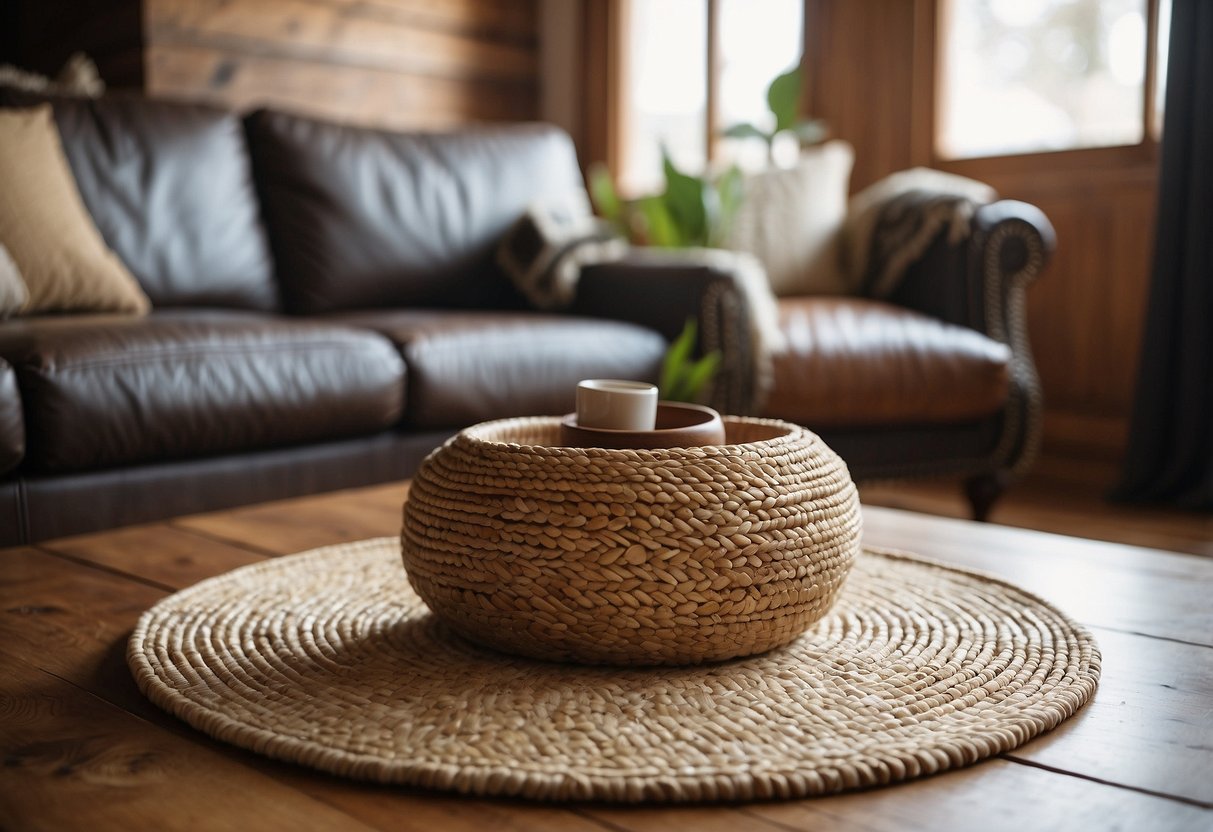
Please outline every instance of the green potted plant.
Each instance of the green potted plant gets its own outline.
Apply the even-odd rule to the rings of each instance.
[[[807,119],[800,116],[798,111],[801,94],[803,74],[802,68],[798,65],[773,79],[768,87],[766,97],[768,108],[775,118],[775,127],[768,131],[750,123],[737,123],[722,131],[723,137],[738,139],[761,139],[767,144],[769,161],[774,162],[774,149],[776,138],[782,134],[789,133],[795,137],[801,148],[823,143],[828,136],[827,124],[821,119]]]
[[[635,244],[667,248],[702,247],[719,247],[726,238],[729,226],[741,202],[742,194],[740,170],[733,166],[716,176],[694,176],[678,169],[671,159],[667,149],[662,147],[662,162],[665,179],[664,191],[630,200],[619,197],[609,173],[603,165],[595,165],[590,172],[590,194],[597,212],[616,227],[622,235]]]

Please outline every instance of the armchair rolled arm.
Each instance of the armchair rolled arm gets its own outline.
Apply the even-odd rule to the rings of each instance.
[[[583,267],[570,313],[626,321],[650,327],[671,341],[681,332],[688,318],[696,318],[698,329],[697,356],[719,350],[722,359],[709,400],[712,406],[726,413],[747,413],[753,408],[757,390],[753,369],[755,348],[750,321],[749,303],[736,274],[691,252],[636,249],[619,261]]]
[[[942,233],[920,260],[910,267],[898,288],[888,297],[890,301],[949,322],[973,328],[1011,347],[1011,400],[1006,411],[1003,436],[995,456],[1009,474],[1019,474],[1033,461],[1039,446],[1043,398],[1030,347],[1027,325],[1026,288],[1040,275],[1056,245],[1055,231],[1046,216],[1036,207],[1023,202],[1004,200],[980,206],[973,215],[970,236],[959,244],[950,244]]]

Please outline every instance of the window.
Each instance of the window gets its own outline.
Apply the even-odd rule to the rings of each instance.
[[[937,155],[947,160],[1073,149],[1139,145],[1155,133],[1161,101],[1156,84],[1164,73],[1148,68],[1152,59],[1164,67],[1165,38],[1158,19],[1169,16],[1169,2],[1154,0],[939,0],[941,72],[938,105]],[[1147,48],[1152,36],[1158,46]]]
[[[706,130],[708,77],[707,4],[702,0],[642,0],[628,4],[624,31],[626,36],[622,168],[619,174],[621,189],[632,192],[649,190],[662,180],[660,150],[663,143],[678,166],[690,170],[702,170],[707,161],[709,144]]]
[[[718,139],[720,129],[744,120],[765,128],[772,119],[766,108],[766,87],[775,76],[797,64],[802,50],[803,0],[633,0],[625,5],[623,25],[623,81],[619,183],[622,190],[633,194],[656,189],[662,181],[659,150],[664,143],[676,164],[696,173],[713,161],[735,161],[748,169],[766,164],[766,151],[760,142]]]

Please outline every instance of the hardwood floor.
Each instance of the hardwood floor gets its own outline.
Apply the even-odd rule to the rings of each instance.
[[[1113,503],[1105,498],[1116,478],[1116,471],[1105,463],[1043,456],[1034,469],[996,504],[990,519],[991,523],[1213,557],[1213,514]],[[916,482],[866,484],[859,488],[864,503],[951,517],[969,518],[969,509],[955,481],[924,481]]]
[[[1213,696],[1213,612],[1208,603],[1213,560],[976,525],[875,508],[866,511],[866,534],[871,545],[904,548],[959,566],[994,573],[1056,604],[1096,636],[1103,660],[1099,691],[1085,709],[1050,733],[984,763],[889,787],[803,800],[668,806],[538,802],[476,797],[341,779],[217,743],[154,706],[139,691],[125,661],[127,640],[141,613],[170,593],[242,565],[315,546],[397,534],[406,485],[394,483],[71,537],[0,552],[0,760],[0,829],[205,829],[288,828],[295,830],[517,830],[595,832],[866,830],[873,832],[937,832],[948,829],[1025,830],[1147,829],[1204,832],[1213,827],[1213,728],[1207,716]],[[1029,484],[1003,508],[1008,513],[1038,491]]]

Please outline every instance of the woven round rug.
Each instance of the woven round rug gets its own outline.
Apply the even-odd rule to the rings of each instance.
[[[1046,602],[1003,581],[897,553],[865,549],[831,612],[795,642],[762,655],[711,665],[633,669],[571,665],[508,656],[474,646],[448,631],[413,593],[401,567],[398,539],[386,538],[325,548],[241,568],[168,597],[143,615],[129,641],[128,660],[141,691],[158,705],[216,738],[263,754],[344,776],[483,795],[522,796],[537,799],[675,802],[801,797],[890,783],[967,765],[1017,746],[1068,718],[1092,696],[1099,676],[1099,651],[1088,632]]]

